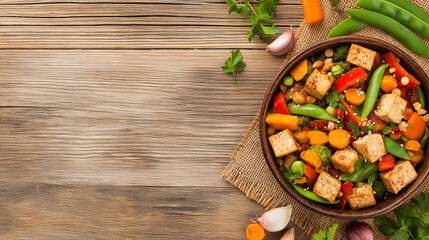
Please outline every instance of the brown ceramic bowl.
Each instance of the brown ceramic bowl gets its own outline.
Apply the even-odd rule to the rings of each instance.
[[[424,90],[425,96],[428,96],[429,79],[421,67],[408,55],[398,48],[386,42],[372,38],[353,36],[347,36],[329,39],[319,42],[307,48],[293,58],[284,66],[280,70],[269,86],[262,104],[260,115],[260,137],[264,154],[267,162],[276,179],[289,195],[302,204],[315,211],[332,217],[351,220],[356,219],[372,218],[386,213],[395,209],[417,194],[426,182],[429,176],[429,163],[428,148],[426,148],[424,160],[417,169],[418,174],[418,178],[401,191],[395,196],[383,201],[372,207],[356,210],[347,209],[341,210],[334,207],[313,202],[303,197],[292,188],[291,184],[284,180],[283,175],[276,162],[276,158],[269,143],[267,135],[267,125],[265,120],[271,105],[274,95],[278,92],[281,81],[294,66],[301,61],[314,55],[328,48],[332,48],[338,45],[354,43],[383,53],[390,51],[394,53],[400,60],[401,64],[406,70],[420,81]]]

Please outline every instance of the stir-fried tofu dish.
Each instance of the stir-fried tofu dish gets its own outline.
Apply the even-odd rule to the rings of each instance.
[[[359,209],[373,206],[392,195],[399,193],[418,177],[416,169],[424,159],[424,150],[429,140],[429,130],[427,126],[429,119],[426,108],[425,96],[419,81],[402,67],[399,59],[391,52],[381,53],[355,44],[338,46],[332,49],[328,49],[300,62],[294,66],[283,80],[274,96],[272,105],[266,118],[268,138],[280,169],[284,172],[285,179],[290,182],[297,192],[307,199],[324,204],[331,204],[340,209]]]

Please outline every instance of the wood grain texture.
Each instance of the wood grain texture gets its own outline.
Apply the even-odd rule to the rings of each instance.
[[[245,37],[249,28],[249,20],[237,14],[228,15],[225,1],[211,0],[198,1],[176,0],[165,1],[109,0],[100,1],[80,0],[58,1],[3,0],[0,4],[0,198],[0,239],[203,239],[243,239],[245,226],[263,212],[262,207],[247,198],[239,191],[221,179],[220,174],[229,161],[229,155],[243,136],[258,111],[267,87],[284,59],[271,56],[264,51],[266,44],[256,39],[250,44]],[[281,32],[302,22],[300,0],[282,0],[274,19]],[[234,48],[241,48],[247,65],[245,71],[238,75],[237,85],[232,85],[232,76],[221,73],[220,67]],[[267,239],[279,239],[281,233],[267,235]],[[303,237],[300,229],[297,237]]]

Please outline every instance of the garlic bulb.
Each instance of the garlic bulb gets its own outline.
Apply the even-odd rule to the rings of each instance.
[[[273,232],[277,232],[282,230],[286,227],[290,220],[292,209],[291,205],[289,205],[285,207],[281,207],[270,210],[264,213],[257,221],[266,231]]]
[[[290,229],[289,228],[281,238],[280,240],[294,240],[295,238],[295,229],[293,228]]]
[[[289,50],[291,50],[294,44],[294,42],[293,29],[289,29],[291,30],[287,31],[281,35],[269,45],[265,48],[270,54],[278,56],[286,54]]]

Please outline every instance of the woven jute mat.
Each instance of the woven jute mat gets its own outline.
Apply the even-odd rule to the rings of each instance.
[[[307,234],[312,234],[329,226],[331,222],[335,222],[339,224],[335,239],[345,239],[345,231],[348,221],[331,218],[313,211],[301,205],[290,197],[284,190],[276,180],[272,174],[267,164],[262,151],[259,135],[258,123],[259,123],[257,116],[242,140],[231,155],[231,162],[223,172],[222,177],[242,191],[250,198],[256,201],[268,209],[291,204],[293,208],[292,221],[305,230]],[[295,44],[293,49],[286,57],[285,64],[294,56],[308,46],[317,42],[325,39],[329,31],[340,22],[349,16],[343,10],[349,8],[355,8],[355,4],[358,0],[340,0],[340,4],[335,8],[330,6],[330,0],[320,0],[324,14],[324,19],[319,23],[312,25],[308,25],[302,24],[295,37]],[[429,60],[418,56],[409,50],[396,40],[384,32],[372,27],[366,27],[354,33],[354,35],[366,36],[381,39],[400,48],[410,55],[424,69],[426,73],[429,73]],[[367,219],[363,221],[371,225],[375,232],[376,239],[387,239],[379,231],[374,219]],[[429,11],[429,0],[412,0],[412,2],[424,9],[425,11]],[[421,190],[427,193],[429,190],[429,182]],[[387,216],[394,217],[391,211]],[[428,40],[424,39],[425,43],[429,44]]]

